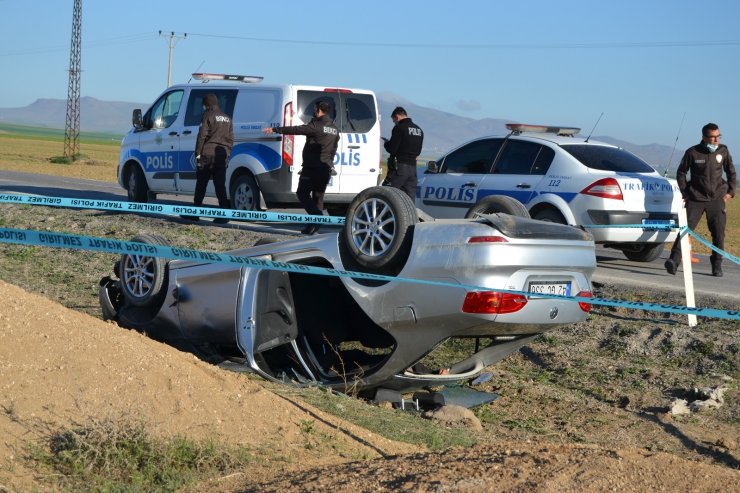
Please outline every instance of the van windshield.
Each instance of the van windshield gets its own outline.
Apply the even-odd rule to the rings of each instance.
[[[313,109],[315,104],[321,101],[327,101],[333,108],[329,115],[342,133],[367,133],[372,129],[377,120],[375,100],[373,94],[363,94],[298,90],[298,109],[297,116],[302,123],[307,124],[313,117]]]
[[[655,171],[653,168],[640,158],[624,149],[600,145],[565,144],[560,146],[566,151],[587,167],[593,169],[617,172],[642,173],[651,173]]]

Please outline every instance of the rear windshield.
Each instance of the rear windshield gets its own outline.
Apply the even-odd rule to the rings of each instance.
[[[623,149],[597,145],[583,145],[569,144],[560,146],[570,154],[587,167],[593,169],[617,172],[642,173],[650,173],[656,171],[642,159]]]

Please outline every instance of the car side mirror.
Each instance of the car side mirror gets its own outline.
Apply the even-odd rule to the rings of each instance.
[[[436,161],[427,161],[426,173],[438,173],[438,167]]]
[[[143,129],[142,117],[142,113],[141,109],[135,109],[133,110],[132,119],[132,123],[134,128],[138,131]]]

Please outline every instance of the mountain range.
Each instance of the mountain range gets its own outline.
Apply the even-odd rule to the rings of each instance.
[[[465,142],[481,136],[507,133],[505,124],[515,120],[494,118],[474,119],[418,105],[392,94],[378,94],[379,110],[385,125],[390,124],[390,114],[395,106],[403,106],[414,121],[424,130],[425,135],[422,159],[434,159],[446,151]],[[80,97],[80,126],[82,131],[106,132],[119,135],[125,134],[131,126],[131,115],[134,108],[146,109],[150,103],[140,103],[104,101],[91,97]],[[66,120],[66,99],[38,99],[28,106],[13,108],[0,108],[0,122],[10,123],[41,127],[64,129]],[[622,147],[644,159],[662,173],[671,157],[672,147],[658,144],[638,145],[607,136],[593,136],[591,140],[598,140]],[[674,156],[670,169],[674,170],[681,156]],[[386,136],[390,135],[390,128],[384,128],[382,133]]]

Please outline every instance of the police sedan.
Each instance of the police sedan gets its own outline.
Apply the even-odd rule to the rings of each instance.
[[[659,257],[666,243],[675,240],[676,231],[665,226],[677,224],[677,213],[681,205],[681,196],[675,180],[664,178],[642,159],[619,147],[575,136],[581,129],[535,125],[507,124],[510,134],[476,139],[449,152],[419,171],[416,207],[436,218],[452,218],[471,217],[478,213],[497,212],[495,196],[509,196],[523,203],[533,219],[586,227],[598,244],[621,250],[629,260],[649,262]]]

